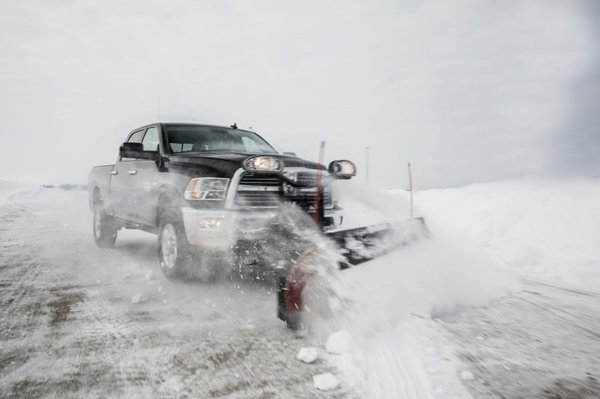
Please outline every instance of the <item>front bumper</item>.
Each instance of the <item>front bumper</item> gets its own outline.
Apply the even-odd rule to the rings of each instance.
[[[284,219],[280,210],[276,209],[260,211],[247,211],[222,209],[218,210],[204,209],[196,209],[189,207],[183,207],[182,211],[185,230],[187,238],[190,244],[217,249],[229,249],[237,240],[258,240],[267,238],[272,226],[282,223]],[[324,218],[330,218],[332,224],[327,226],[327,230],[338,228],[341,221],[342,212],[340,208],[334,208],[324,210]]]

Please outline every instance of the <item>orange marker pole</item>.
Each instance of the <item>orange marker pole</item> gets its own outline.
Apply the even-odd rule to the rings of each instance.
[[[315,224],[319,224],[320,200],[320,192],[321,186],[322,170],[317,168],[316,182],[316,186],[314,208],[315,206],[314,220]],[[320,146],[318,162],[321,166],[323,164],[324,160],[325,144],[327,143],[324,141],[320,141]]]
[[[411,164],[409,161],[408,166],[409,188],[410,196],[410,217],[412,220],[413,216],[413,188],[412,179]]]

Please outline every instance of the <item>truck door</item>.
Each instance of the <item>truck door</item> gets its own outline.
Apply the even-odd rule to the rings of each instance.
[[[135,221],[138,223],[152,227],[156,225],[156,212],[158,196],[158,183],[160,179],[157,163],[152,160],[137,159],[132,165],[128,173],[130,180],[130,184],[129,189],[131,193],[131,199],[133,207],[131,214]],[[159,129],[154,126],[147,129],[143,138],[142,143],[144,147],[144,151],[160,151],[159,146]]]
[[[119,157],[111,173],[110,188],[110,194],[111,202],[114,214],[117,218],[128,221],[134,221],[133,217],[132,194],[130,188],[132,173],[135,168],[134,164],[136,160],[132,158],[123,158]],[[142,129],[131,133],[126,142],[134,142],[141,143],[146,129]]]

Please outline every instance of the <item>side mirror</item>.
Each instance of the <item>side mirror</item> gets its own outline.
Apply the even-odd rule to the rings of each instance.
[[[159,159],[159,155],[157,151],[144,151],[142,143],[127,142],[122,144],[119,151],[119,155],[124,158],[133,158],[140,159],[155,160],[155,161]]]
[[[356,169],[355,165],[351,161],[345,160],[338,160],[330,163],[328,168],[329,172],[333,175],[338,179],[343,179],[347,180],[356,175]]]

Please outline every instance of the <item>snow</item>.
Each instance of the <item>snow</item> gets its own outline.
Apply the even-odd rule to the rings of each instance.
[[[156,268],[154,236],[134,231],[120,232],[117,250],[103,252],[94,247],[89,234],[90,220],[85,193],[43,189],[35,186],[0,182],[0,213],[21,215],[23,222],[7,233],[3,251],[16,241],[37,243],[34,255],[19,251],[19,256],[38,256],[41,269],[42,287],[51,286],[51,276],[85,288],[86,298],[69,317],[87,317],[63,338],[62,348],[84,340],[87,334],[136,337],[132,342],[111,338],[120,345],[108,358],[125,371],[130,364],[151,364],[156,374],[161,373],[158,365],[165,357],[184,368],[197,357],[206,358],[206,339],[222,347],[212,359],[221,360],[251,339],[250,357],[270,371],[273,352],[280,364],[293,364],[292,369],[302,368],[302,380],[308,388],[323,391],[347,390],[360,398],[471,398],[473,385],[488,383],[484,370],[471,368],[459,355],[455,336],[449,331],[461,331],[474,353],[484,356],[484,348],[495,354],[498,367],[518,370],[520,363],[530,369],[541,367],[540,360],[502,358],[507,346],[496,326],[507,323],[501,316],[478,320],[456,317],[451,326],[443,320],[466,309],[482,309],[518,292],[533,281],[565,286],[577,291],[595,293],[600,291],[600,248],[597,244],[600,220],[600,180],[528,177],[448,189],[419,191],[414,195],[419,214],[424,216],[433,236],[340,273],[334,287],[311,287],[323,303],[309,304],[316,324],[306,337],[297,341],[273,318],[274,292],[251,286],[188,284],[166,280]],[[352,189],[345,191],[346,227],[383,222],[399,222],[408,216],[407,192],[392,191],[357,193]],[[208,371],[221,377],[184,376],[167,369],[157,388],[124,387],[126,393],[171,396],[183,395],[194,377],[196,390],[208,384],[217,385],[234,375],[248,372],[243,361]],[[50,378],[67,375],[81,354],[69,352],[49,377],[44,365],[57,363],[41,350],[19,371],[0,377],[3,386],[28,376]],[[551,339],[541,334],[548,328],[540,325],[531,335],[514,333],[514,341],[525,345],[538,339]],[[19,342],[39,342],[52,346],[44,332],[35,331],[9,344],[17,347]],[[579,320],[584,331],[597,331],[593,316]],[[150,324],[136,324],[127,318],[131,314],[154,319]],[[586,363],[576,358],[563,363],[576,365],[587,373]],[[540,310],[537,303],[519,302],[513,309],[527,306]],[[322,307],[331,315],[331,320],[319,320]],[[285,383],[272,383],[267,373],[268,383],[285,390]],[[256,376],[249,372],[245,381],[250,385]],[[569,343],[569,350],[578,345],[575,339]],[[549,344],[560,349],[560,340]],[[542,307],[552,310],[552,301]]]
[[[314,347],[304,347],[299,350],[297,357],[297,359],[305,363],[310,364],[315,362],[319,357],[318,349]]]
[[[348,331],[344,330],[340,330],[331,334],[327,339],[326,348],[327,352],[334,354],[341,354],[348,353],[351,348],[352,336]]]
[[[548,280],[571,284],[575,288],[599,291],[600,283],[600,247],[596,243],[600,225],[600,179],[569,179],[524,177],[517,179],[478,184],[459,188],[416,192],[416,214],[424,216],[434,237],[349,270],[344,275],[350,308],[341,324],[354,343],[353,347],[339,352],[364,358],[361,386],[356,388],[366,398],[384,397],[413,398],[437,397],[470,398],[462,382],[471,382],[476,378],[456,357],[451,337],[444,331],[443,323],[435,317],[454,312],[465,307],[478,307],[520,290],[522,279]],[[367,221],[397,221],[408,216],[407,191],[368,193],[353,197],[360,206],[356,206],[350,201],[345,203],[348,214],[357,211],[360,215],[360,223]],[[342,385],[348,386],[357,380],[356,375],[342,367],[338,370]],[[485,336],[474,334],[474,342],[485,342]],[[371,205],[371,212],[365,209],[366,204]]]
[[[427,221],[433,229],[461,240],[467,239],[476,243],[492,258],[502,263],[524,277],[552,281],[594,291],[600,291],[600,248],[598,241],[600,224],[600,178],[558,178],[526,176],[521,178],[494,182],[475,184],[461,188],[423,191],[416,193],[415,202],[427,217]]]
[[[456,370],[458,363],[454,358],[452,346],[439,324],[433,321],[436,315],[451,312],[461,307],[486,305],[490,301],[518,289],[519,283],[512,273],[493,260],[475,243],[458,239],[434,230],[433,238],[419,242],[343,272],[342,278],[345,284],[345,293],[340,293],[348,307],[339,323],[342,327],[329,336],[325,345],[328,352],[343,355],[345,361],[337,361],[337,368],[342,386],[352,386],[364,398],[388,398],[469,397],[462,384]],[[368,196],[367,203],[376,208],[368,216],[371,222],[388,221],[394,224],[408,217],[408,206],[398,194],[385,192]],[[345,203],[349,215],[356,211],[365,218],[364,197],[356,200],[362,206],[354,208],[352,203]]]

